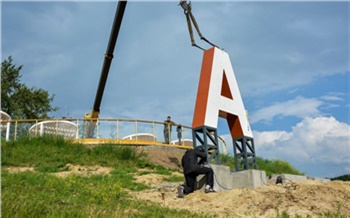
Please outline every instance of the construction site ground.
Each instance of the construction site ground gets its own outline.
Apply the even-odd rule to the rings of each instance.
[[[275,217],[279,215],[287,214],[293,217],[297,215],[303,217],[309,216],[314,217],[333,215],[343,215],[350,218],[350,182],[338,181],[323,182],[319,180],[311,180],[296,182],[293,184],[287,183],[275,185],[275,181],[268,181],[267,186],[254,189],[235,189],[206,194],[199,190],[182,198],[177,198],[177,189],[159,189],[166,184],[162,179],[167,176],[156,174],[149,174],[138,176],[137,181],[147,183],[154,189],[133,193],[134,198],[155,202],[166,207],[173,208],[186,209],[191,211],[202,212],[215,215],[219,217]],[[183,151],[167,149],[144,149],[144,152],[148,153],[148,158],[154,163],[167,167],[181,170],[180,163]],[[168,184],[172,188],[174,184]],[[163,191],[164,197],[161,196]]]

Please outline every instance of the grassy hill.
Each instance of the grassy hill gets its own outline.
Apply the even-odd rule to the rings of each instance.
[[[150,202],[135,200],[128,195],[128,191],[136,191],[148,189],[147,185],[136,182],[134,176],[140,173],[137,169],[148,169],[160,174],[170,174],[172,171],[161,166],[157,166],[146,160],[144,153],[138,153],[134,147],[109,145],[89,147],[79,144],[74,144],[59,138],[44,137],[32,139],[23,138],[13,142],[1,142],[1,162],[2,166],[1,175],[2,204],[1,217],[130,217],[189,217],[204,217],[204,215],[194,213],[190,213],[186,210],[177,210],[165,208]],[[54,175],[53,173],[67,171],[67,164],[86,166],[106,166],[114,168],[109,175],[94,175],[85,177],[74,175],[62,178]],[[9,167],[29,169],[31,167],[35,170],[15,173],[10,173]],[[168,178],[168,181],[179,181],[178,177]]]
[[[190,212],[188,210],[170,209],[151,202],[133,199],[128,192],[146,190],[151,188],[143,183],[136,182],[135,176],[149,172],[170,175],[175,171],[182,173],[178,170],[164,168],[163,166],[153,164],[147,158],[146,152],[139,152],[135,147],[117,145],[89,146],[71,143],[60,138],[42,137],[38,138],[21,138],[14,142],[1,142],[1,174],[2,206],[1,213],[2,217],[137,217],[211,217],[205,214]],[[60,177],[55,174],[69,170],[69,165],[86,166],[101,166],[113,168],[108,175],[102,174],[86,176],[82,176],[71,174],[66,177]],[[258,157],[258,168],[274,174],[282,173],[301,174],[287,163],[279,160],[268,161]],[[183,177],[175,176],[168,176],[165,182],[177,182],[184,181]],[[233,157],[222,157],[224,164],[233,167]],[[31,170],[11,172],[11,168],[27,169]]]

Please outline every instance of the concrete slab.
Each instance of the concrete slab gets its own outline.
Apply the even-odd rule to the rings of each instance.
[[[231,190],[232,188],[232,178],[230,174],[230,169],[228,166],[211,164],[210,165],[206,165],[206,167],[212,168],[214,172],[214,190],[217,191]],[[205,189],[206,181],[206,176],[202,175],[201,175],[197,177],[197,189],[203,190]]]
[[[262,187],[266,186],[267,182],[266,181],[266,175],[265,171],[256,170],[250,169],[252,170],[246,170],[232,173],[232,187],[235,188],[244,188],[253,189],[258,187]]]
[[[253,169],[236,172],[232,172],[228,166],[211,164],[207,166],[213,169],[214,173],[214,191],[224,191],[233,189],[238,188],[243,188],[254,189],[259,187],[263,187],[267,185],[267,179],[265,171],[255,170]],[[281,176],[284,183],[291,182],[300,181],[304,181],[308,179],[307,176],[296,175],[288,174],[284,174],[274,175],[274,174],[269,177],[269,181],[270,180],[276,181],[277,177]],[[197,177],[197,189],[204,190],[206,183],[206,178],[203,174]],[[328,182],[328,180],[326,179],[312,178],[316,180],[320,180],[323,182]]]
[[[308,177],[308,180],[314,180],[319,181],[325,183],[327,183],[331,181],[331,180],[326,178],[312,177]]]
[[[282,174],[276,175],[278,174],[273,174],[268,178],[271,180],[276,181],[277,177],[280,176],[282,177],[283,181],[283,182],[288,181],[288,180],[293,182],[298,181],[305,181],[307,180],[307,176],[296,175],[288,174]]]
[[[246,188],[253,189],[258,187],[262,187],[266,185],[266,175],[265,171],[255,170],[248,170],[232,173],[228,166],[211,164],[208,166],[213,169],[214,173],[214,191],[225,191],[230,190],[236,188]],[[197,189],[204,190],[206,182],[206,177],[203,175],[197,177]]]
[[[213,169],[214,173],[214,190],[217,191],[223,191],[230,190],[233,188],[231,172],[229,167],[227,166],[221,165],[217,165],[211,164],[211,168]]]

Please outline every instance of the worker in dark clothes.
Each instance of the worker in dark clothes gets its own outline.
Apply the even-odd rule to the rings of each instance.
[[[168,144],[170,143],[171,139],[172,126],[174,125],[178,125],[175,122],[171,121],[171,117],[169,116],[168,115],[167,120],[164,121],[164,128],[163,132],[165,140],[165,143]]]
[[[205,174],[206,176],[206,184],[205,193],[208,193],[215,192],[213,189],[213,179],[214,173],[212,169],[204,166],[204,164],[206,161],[206,154],[205,154],[203,149],[197,149],[193,150],[187,150],[182,158],[182,164],[184,176],[185,176],[186,186],[181,185],[177,187],[178,191],[178,197],[182,198],[183,196],[188,194],[194,192],[195,189],[196,179],[198,175]]]
[[[179,145],[182,145],[182,125],[180,124],[179,123],[176,129],[178,138],[178,141]]]

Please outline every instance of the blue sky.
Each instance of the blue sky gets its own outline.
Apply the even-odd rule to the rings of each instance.
[[[350,162],[349,77],[350,73],[349,60],[349,2],[246,2],[230,1],[226,2],[192,1],[193,13],[204,36],[229,53],[253,132],[257,155],[269,159],[279,158],[287,161],[308,175],[319,177],[333,177],[350,172]],[[55,95],[53,105],[62,108],[52,116],[59,117],[66,116],[78,118],[91,111],[117,3],[113,1],[105,2],[12,2],[6,1],[1,3],[1,60],[11,55],[16,65],[23,65],[21,81],[27,85],[42,88]],[[170,114],[175,122],[191,126],[203,52],[191,46],[185,17],[177,1],[168,2],[130,1],[127,5],[102,102],[100,118],[130,118],[163,121]],[[218,133],[226,139],[226,144],[232,144],[225,121],[219,120]],[[207,49],[211,47],[194,35],[197,44]]]

